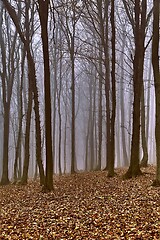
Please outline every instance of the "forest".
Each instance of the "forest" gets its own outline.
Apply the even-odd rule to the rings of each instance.
[[[159,57],[160,51],[160,0],[154,0],[6,0],[0,0],[0,179],[0,239],[156,239],[160,239],[160,63]]]

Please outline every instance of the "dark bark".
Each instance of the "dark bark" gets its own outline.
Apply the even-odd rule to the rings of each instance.
[[[111,154],[108,164],[108,177],[113,177],[114,175],[114,170],[115,152],[115,126],[116,108],[116,86],[115,69],[116,60],[115,47],[115,25],[114,8],[115,8],[114,4],[114,0],[112,0],[111,3],[111,20],[112,36],[111,40],[112,48],[112,68],[111,73],[112,91],[112,107],[111,124],[111,140],[110,138],[111,144],[111,150],[110,154]]]
[[[133,88],[134,92],[133,109],[133,122],[132,137],[131,150],[131,154],[130,165],[128,170],[125,175],[125,178],[129,178],[137,176],[142,174],[141,170],[140,169],[139,159],[140,145],[140,105],[142,88],[143,78],[144,53],[145,51],[144,42],[145,38],[146,18],[146,10],[147,4],[146,0],[142,0],[142,9],[140,9],[140,4],[139,0],[136,0],[135,3],[134,11],[135,15],[135,25],[133,29],[135,40],[135,54],[133,62]]]
[[[95,113],[94,108],[95,110],[94,101],[95,98],[94,95],[95,90],[92,82],[93,81],[91,78],[90,83],[89,89],[90,93],[90,99],[89,116],[89,142],[90,158],[89,157],[90,163],[90,167],[89,165],[91,172],[94,168],[95,155],[94,138],[94,111]]]
[[[61,99],[62,83],[62,55],[60,55],[60,68],[59,72],[60,70],[59,82],[60,80],[59,84],[58,99],[58,108],[59,124],[59,135],[58,150],[58,160],[59,172],[60,176],[62,174],[61,159],[61,149],[62,145],[61,147],[62,141],[62,124],[61,109]]]
[[[102,73],[103,75],[102,66],[102,49],[100,49],[100,55],[99,53],[100,57],[99,70],[99,98],[98,115],[98,161],[96,170],[101,170],[102,154],[102,80],[103,82]]]
[[[46,179],[44,188],[45,191],[49,191],[53,190],[53,164],[52,145],[52,139],[51,132],[52,134],[51,117],[51,103],[50,82],[50,74],[49,57],[48,36],[48,28],[47,30],[48,22],[48,18],[49,2],[48,0],[44,1],[40,0],[38,1],[39,7],[39,15],[41,27],[41,34],[43,50],[44,71],[44,79],[45,99],[45,132],[46,162]]]
[[[9,111],[9,106],[6,106],[4,112],[4,124],[3,129],[4,127],[3,134],[3,169],[2,174],[1,185],[5,185],[9,184],[8,171],[8,160],[9,162],[8,155],[8,151],[9,135],[9,115],[10,109]]]
[[[71,40],[71,51],[70,53],[72,69],[72,80],[71,78],[72,84],[71,88],[72,96],[72,118],[71,135],[71,173],[74,173],[75,171],[76,152],[75,151],[75,65],[74,48],[74,37],[72,37]]]
[[[104,54],[104,67],[105,71],[104,75],[105,83],[105,90],[106,108],[106,151],[106,167],[104,170],[108,168],[108,163],[110,162],[111,152],[111,127],[110,108],[110,75],[109,52],[109,48],[108,29],[108,15],[109,5],[109,1],[106,1],[104,5],[104,12],[105,10],[104,19],[102,16],[102,1],[97,1],[97,3],[99,22],[100,32],[100,36],[102,47]]]
[[[3,3],[13,21],[15,25],[17,32],[18,32],[22,42],[23,42],[25,49],[27,53],[28,66],[29,76],[30,77],[29,82],[31,81],[32,82],[32,86],[31,88],[33,92],[35,108],[34,106],[35,113],[36,127],[36,157],[39,168],[40,174],[40,181],[42,185],[44,182],[44,173],[42,161],[41,152],[41,138],[40,119],[39,109],[38,94],[37,83],[35,71],[35,65],[33,57],[32,57],[29,45],[30,41],[29,30],[28,9],[30,4],[29,5],[29,1],[26,2],[26,16],[25,20],[26,20],[25,26],[28,30],[27,32],[26,30],[26,36],[24,36],[24,35],[19,24],[18,16],[17,15],[15,11],[12,7],[10,3],[6,0],[2,0]]]
[[[7,64],[6,57],[6,53],[2,30],[3,14],[3,7],[2,9],[0,19],[0,23],[1,27],[0,28],[0,43],[2,58],[2,71],[1,75],[2,83],[3,106],[4,111],[3,132],[3,169],[2,174],[1,185],[4,185],[9,184],[8,168],[9,156],[8,158],[9,146],[9,139],[10,119],[10,107],[12,92],[13,85],[14,81],[15,69],[14,63],[15,59],[15,49],[16,45],[17,33],[15,32],[12,42],[11,49],[9,49],[8,56],[9,61]],[[6,37],[10,38],[9,34],[9,30],[7,29],[8,36]],[[8,39],[9,43],[10,43],[11,39]],[[7,65],[8,67],[8,75],[7,72]],[[7,23],[7,27],[8,29],[8,25]]]
[[[88,149],[89,135],[89,121],[88,119],[87,130],[86,138],[85,145],[85,171],[89,170],[88,169]]]
[[[29,19],[29,14],[30,0],[26,1],[25,19],[26,19],[25,25],[26,29],[26,40],[27,52],[27,56],[29,75],[29,79],[31,86],[31,91],[33,91],[34,107],[35,117],[36,135],[36,158],[37,164],[39,168],[40,178],[40,184],[43,185],[44,185],[45,180],[44,171],[42,160],[41,147],[41,129],[40,122],[39,103],[38,96],[37,81],[36,76],[35,63],[33,58],[29,47],[30,41],[30,28],[29,23],[31,20],[32,19],[33,21],[34,14],[33,16],[34,11],[32,11],[31,15],[31,19]]]
[[[154,182],[153,181],[153,186],[160,186],[160,131],[159,133],[160,127],[160,73],[159,54],[159,30],[159,26],[160,8],[160,4],[159,0],[154,0],[153,21],[153,32],[152,51],[152,60],[154,79],[155,92],[156,104],[156,124],[155,128],[156,148],[156,157],[157,163],[156,178]]]

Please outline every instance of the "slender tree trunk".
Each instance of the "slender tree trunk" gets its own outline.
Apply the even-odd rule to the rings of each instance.
[[[89,120],[90,118],[89,123],[89,143],[90,159],[89,157],[90,163],[90,168],[91,172],[93,170],[94,156],[94,118],[93,120],[94,113],[93,98],[93,91],[94,91],[92,83],[93,80],[90,80],[90,87],[89,85],[90,90],[89,88],[90,94],[90,101],[89,116]]]
[[[76,152],[75,149],[75,71],[74,54],[74,42],[72,37],[71,44],[71,56],[72,72],[72,84],[71,88],[72,94],[72,120],[71,137],[71,173],[74,173],[75,171]]]
[[[65,103],[64,101],[65,109],[65,119],[64,134],[64,173],[66,173],[67,165],[67,123],[68,119],[67,104],[67,93],[64,99]],[[68,90],[67,79],[65,79],[65,83],[66,91]]]
[[[2,29],[3,15],[3,7],[1,11],[0,22],[0,43],[2,59],[2,71],[1,75],[2,83],[3,105],[4,112],[3,131],[3,170],[2,174],[1,185],[4,185],[9,184],[8,167],[9,159],[8,155],[9,149],[9,142],[10,122],[10,106],[12,93],[15,71],[14,61],[16,60],[15,57],[15,49],[16,45],[17,33],[15,32],[12,42],[12,45],[10,50],[9,48],[8,57],[8,63],[7,62],[6,51],[5,46]],[[7,75],[7,64],[8,64],[8,69],[9,73]],[[8,38],[10,38],[10,37],[8,33]],[[8,32],[9,34],[9,29],[8,28]]]
[[[59,136],[58,151],[59,152],[58,157],[59,172],[60,176],[62,174],[61,159],[61,149],[62,145],[61,147],[62,141],[62,124],[61,109],[61,98],[62,82],[62,56],[60,56],[60,71],[59,82],[60,80],[59,85],[58,100],[58,108],[59,124]]]
[[[141,104],[141,131],[142,143],[143,153],[143,157],[140,164],[141,167],[147,167],[148,161],[148,154],[147,143],[146,139],[145,124],[145,106],[144,91],[144,83],[142,83],[142,89]]]
[[[111,144],[111,150],[110,155],[111,153],[110,160],[108,163],[108,177],[113,177],[114,175],[114,171],[115,153],[115,126],[116,108],[116,87],[115,70],[115,64],[116,60],[115,49],[115,23],[114,10],[115,8],[114,3],[115,5],[114,0],[112,0],[111,5],[111,18],[112,36],[111,42],[112,44],[112,69],[111,73],[112,83],[112,108],[111,125],[111,140],[110,138]]]
[[[120,98],[121,112],[120,110],[121,116],[121,126],[122,142],[122,146],[123,158],[124,166],[128,166],[129,165],[129,161],[127,151],[127,144],[125,134],[125,112],[124,105],[125,107],[124,96],[124,52],[125,48],[126,36],[125,32],[123,32],[123,39],[122,46],[121,63],[121,79],[120,94]],[[128,146],[129,148],[129,145]]]
[[[110,161],[111,153],[111,141],[110,136],[111,132],[111,127],[110,110],[110,75],[109,68],[110,70],[109,57],[109,47],[108,30],[108,15],[109,3],[107,3],[105,8],[106,12],[106,26],[105,37],[106,41],[104,41],[103,45],[104,49],[105,61],[105,88],[106,106],[106,139],[107,137],[106,146],[106,153],[107,155],[106,162],[107,166],[106,164],[107,170]]]
[[[152,67],[152,63],[149,59],[149,70],[148,74],[147,89],[147,109],[146,124],[146,137],[147,145],[148,147],[149,133],[150,129],[149,131],[150,121],[150,107],[151,91],[151,83]]]
[[[88,169],[88,150],[89,136],[89,120],[88,122],[87,131],[85,145],[85,171],[89,170]]]
[[[65,109],[65,117],[64,132],[64,175],[66,173],[67,165],[67,155],[66,150],[67,136],[67,121],[68,117],[67,119],[67,113]]]
[[[93,94],[93,112],[92,116],[93,120],[93,155],[92,160],[93,158],[92,165],[92,170],[94,170],[96,166],[97,162],[97,131],[96,126],[97,128],[96,117],[96,92],[97,88],[96,83],[97,80],[96,75],[96,69],[93,70],[95,70],[93,74],[94,74],[94,79]]]
[[[41,152],[41,138],[40,119],[39,109],[38,94],[37,83],[36,79],[35,68],[35,64],[30,50],[29,43],[30,42],[28,34],[29,34],[29,22],[28,17],[29,19],[28,10],[28,9],[30,5],[30,1],[27,1],[26,4],[26,16],[25,21],[26,19],[25,26],[28,31],[26,31],[26,36],[24,36],[20,26],[19,23],[19,19],[14,9],[11,5],[7,0],[2,0],[3,3],[7,10],[15,25],[17,32],[18,32],[22,42],[23,42],[25,48],[27,53],[28,68],[29,74],[29,81],[31,81],[32,85],[31,89],[33,90],[34,96],[34,102],[35,106],[34,106],[36,122],[36,154],[37,162],[39,167],[40,175],[40,181],[42,185],[44,181],[44,173],[42,161]]]
[[[159,26],[160,8],[160,4],[159,0],[153,0],[154,5],[153,16],[153,32],[152,51],[152,60],[154,79],[155,92],[156,104],[156,124],[155,128],[156,148],[156,156],[157,162],[156,179],[153,183],[154,186],[160,186],[160,136],[159,132],[160,126],[160,73],[159,54],[159,45],[160,47],[159,38]]]
[[[98,159],[97,170],[101,170],[102,154],[102,79],[103,81],[102,74],[103,74],[102,69],[102,60],[101,62],[102,56],[102,49],[100,49],[100,56],[99,73],[99,96],[98,117]]]
[[[23,113],[23,98],[22,94],[23,90],[23,86],[24,70],[25,55],[25,51],[23,51],[22,55],[21,72],[20,86],[18,90],[19,96],[18,95],[19,109],[19,114],[18,112],[19,118],[19,125],[17,141],[15,154],[14,171],[14,182],[16,182],[19,176],[18,177],[19,173],[17,176],[18,170],[18,158],[20,161],[20,157],[21,151],[20,152],[21,146],[22,130]],[[19,161],[20,166],[19,164],[19,170],[20,172],[21,165]]]
[[[139,159],[140,145],[140,107],[141,97],[143,78],[144,53],[145,50],[144,45],[145,36],[146,18],[146,10],[147,4],[146,0],[142,0],[142,9],[140,9],[140,4],[139,0],[135,0],[135,25],[134,29],[135,43],[135,54],[133,62],[133,87],[134,91],[133,110],[133,122],[132,137],[131,150],[131,154],[130,165],[128,170],[125,175],[125,178],[129,178],[137,176],[142,174],[142,173],[140,169]],[[140,20],[141,17],[141,22]]]
[[[30,157],[30,134],[31,122],[32,106],[33,101],[32,98],[33,94],[32,96],[32,92],[30,87],[31,87],[29,84],[28,95],[28,106],[26,120],[25,136],[25,140],[24,155],[24,160],[23,169],[23,173],[20,183],[23,185],[27,184],[28,178],[29,161]]]
[[[52,90],[53,92],[53,96],[52,113],[52,130],[53,152],[53,173],[55,172],[54,167],[55,169],[56,159],[55,155],[56,153],[56,115],[57,113],[56,108],[57,92],[58,92],[57,85],[57,77],[58,65],[57,52],[58,48],[57,44],[58,38],[58,30],[59,32],[58,25],[55,30],[55,37],[56,41],[54,45],[53,56],[53,67],[54,73]]]

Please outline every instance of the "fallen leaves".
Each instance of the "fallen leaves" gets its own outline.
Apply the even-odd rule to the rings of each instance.
[[[98,172],[82,173],[66,176],[54,177],[54,183],[55,189],[53,192],[44,194],[40,190],[39,182],[31,182],[26,186],[13,185],[0,187],[0,239],[20,239],[32,239],[36,240],[53,239],[61,240],[66,239],[95,239],[99,240],[108,239],[126,239],[130,240],[135,239],[160,240],[160,188],[155,188],[151,186],[151,181],[153,181],[155,170],[151,165],[148,169],[142,169],[148,173],[137,178],[124,181],[122,178],[123,170],[119,168],[116,172],[119,174],[113,178],[107,178],[106,172]]]

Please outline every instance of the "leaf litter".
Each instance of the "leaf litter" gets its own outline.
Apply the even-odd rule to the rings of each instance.
[[[143,168],[144,175],[130,180],[123,180],[122,176],[126,170],[124,169],[116,169],[117,175],[113,178],[107,178],[107,173],[103,171],[73,174],[73,175],[54,176],[54,191],[49,193],[42,193],[38,181],[31,181],[25,186],[16,185],[0,186],[0,240],[5,239],[12,240],[16,239],[21,240],[25,239],[44,240],[52,239],[63,240],[78,239],[76,240],[87,239],[95,239],[99,240],[108,239],[114,240],[118,239],[135,240],[133,239],[156,240],[160,240],[160,188],[153,188],[151,184],[155,176],[155,169],[152,165],[147,168]]]

